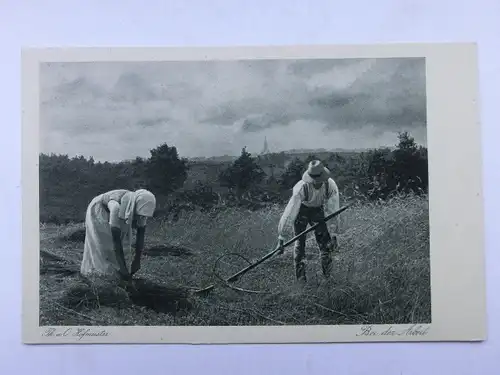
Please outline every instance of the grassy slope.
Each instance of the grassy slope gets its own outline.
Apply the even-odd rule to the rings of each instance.
[[[379,205],[363,204],[352,207],[342,214],[342,228],[339,240],[341,252],[334,263],[334,277],[327,282],[322,279],[317,248],[311,233],[308,237],[308,285],[302,288],[295,285],[291,251],[271,259],[247,274],[236,285],[242,288],[266,292],[266,294],[244,293],[221,286],[205,297],[191,297],[192,310],[175,314],[160,313],[128,303],[120,308],[101,306],[97,308],[74,311],[65,308],[58,302],[64,293],[79,283],[75,276],[41,275],[41,325],[55,324],[74,325],[91,323],[117,325],[230,325],[253,324],[306,324],[421,323],[430,322],[431,311],[430,306],[429,231],[427,199],[412,197],[404,199],[397,198]],[[146,247],[162,244],[175,245],[192,250],[192,256],[144,256],[139,277],[171,286],[203,287],[217,280],[212,273],[217,258],[224,253],[231,252],[255,260],[274,248],[276,241],[276,227],[283,207],[275,207],[257,212],[235,211],[212,218],[205,214],[187,214],[175,223],[154,223],[149,227]],[[73,231],[74,227],[44,227],[42,231],[42,249],[79,262],[84,244],[61,240],[62,236]],[[223,275],[228,276],[247,265],[242,259],[234,255],[222,260],[219,269]]]

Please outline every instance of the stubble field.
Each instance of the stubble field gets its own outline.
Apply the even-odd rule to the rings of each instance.
[[[230,325],[389,324],[431,323],[428,197],[411,195],[379,203],[356,203],[340,215],[341,228],[338,236],[340,251],[335,257],[331,280],[324,281],[320,271],[319,255],[313,234],[309,234],[306,248],[308,283],[304,286],[295,285],[291,245],[283,255],[274,257],[243,276],[235,285],[238,289],[228,287],[218,281],[213,269],[223,277],[229,276],[272,250],[276,245],[276,228],[283,206],[275,206],[253,212],[241,209],[226,210],[216,215],[196,212],[183,214],[176,223],[156,219],[147,227],[145,251],[141,270],[136,274],[135,291],[97,282],[90,284],[77,274],[83,251],[82,224],[62,226],[41,225],[40,296],[40,325]],[[216,282],[216,288],[208,295],[190,294],[190,289],[201,288]]]

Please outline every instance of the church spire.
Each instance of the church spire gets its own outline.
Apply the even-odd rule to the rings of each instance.
[[[261,154],[264,155],[269,153],[269,150],[267,141],[267,137],[265,137],[263,150],[262,150]]]

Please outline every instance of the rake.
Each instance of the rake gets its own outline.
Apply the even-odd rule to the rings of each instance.
[[[225,280],[226,283],[231,283],[237,281],[240,277],[246,273],[264,262],[273,256],[281,250],[291,245],[297,240],[303,236],[317,228],[318,226],[327,221],[338,215],[351,206],[348,204],[331,214],[327,216],[319,222],[313,225],[307,229],[295,236],[291,239],[282,245],[282,247],[278,247],[272,251],[268,253],[258,260],[239,271]],[[211,291],[216,287],[213,283],[205,288],[193,291],[194,294],[205,294]]]

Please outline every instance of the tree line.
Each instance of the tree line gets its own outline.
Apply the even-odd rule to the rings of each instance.
[[[176,147],[165,143],[151,150],[149,158],[138,158],[117,163],[99,162],[80,156],[71,158],[67,155],[41,154],[39,159],[40,183],[40,222],[57,223],[80,222],[84,220],[86,208],[92,198],[101,193],[118,188],[134,190],[140,188],[146,188],[154,192],[158,200],[157,215],[177,215],[183,210],[211,210],[215,207],[243,206],[252,209],[258,209],[268,204],[286,202],[293,186],[301,177],[310,159],[320,159],[329,167],[343,195],[353,199],[385,200],[395,192],[425,194],[428,190],[428,166],[427,149],[417,144],[408,132],[401,132],[395,148],[381,148],[355,153],[322,152],[318,155],[312,154],[290,156],[284,153],[252,156],[244,147],[239,157],[231,162],[214,162],[192,161],[179,156]]]

